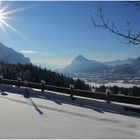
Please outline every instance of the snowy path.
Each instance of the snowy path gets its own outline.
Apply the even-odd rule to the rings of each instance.
[[[25,89],[20,90],[18,89],[13,89],[13,91],[8,86],[5,90],[3,95],[0,95],[0,138],[61,138],[81,138],[79,139],[86,138],[140,138],[140,114],[135,113],[130,111],[124,111],[122,105],[113,103],[109,105],[104,101],[94,100],[89,100],[81,98],[71,101],[69,96],[65,96],[54,93],[48,92],[44,95],[43,93],[36,91],[30,90],[31,98],[26,98],[22,95],[25,91]],[[16,94],[21,93],[22,94]]]

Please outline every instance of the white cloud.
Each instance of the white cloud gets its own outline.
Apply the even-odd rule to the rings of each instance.
[[[26,54],[36,54],[40,52],[37,51],[32,51],[26,50],[22,50],[21,53]]]

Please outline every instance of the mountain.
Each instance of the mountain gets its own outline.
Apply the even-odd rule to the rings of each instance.
[[[16,63],[26,64],[31,63],[30,59],[25,57],[22,53],[17,52],[11,48],[6,47],[5,45],[0,42],[0,61],[7,62],[5,63],[18,64]]]
[[[78,80],[75,80],[69,77],[59,73],[53,72],[55,71],[48,70],[45,68],[41,68],[38,66],[31,64],[22,65],[20,64],[13,64],[0,62],[0,75],[1,73],[3,77],[7,79],[17,80],[17,77],[21,77],[22,80],[27,80],[25,81],[39,83],[42,79],[49,85],[57,86],[62,87],[69,87],[69,84],[73,84],[76,89],[86,90],[90,90],[91,89],[89,85],[85,84],[82,80],[76,79]]]
[[[110,67],[113,71],[114,74],[139,74],[140,72],[140,57],[136,58],[130,58],[126,60],[122,61],[116,65],[110,66]]]
[[[139,58],[136,58],[130,63],[130,67],[136,70],[140,73],[140,57],[137,57]]]
[[[107,62],[103,62],[109,66],[111,66],[122,65],[131,63],[134,59],[135,58],[128,58],[130,59],[122,60],[116,60]]]
[[[112,66],[113,72],[115,74],[138,74],[138,71],[136,70],[134,65],[131,66],[130,64],[123,64],[125,65],[120,65]]]
[[[71,64],[65,67],[62,71],[65,73],[88,73],[92,74],[93,73],[97,73],[102,72],[108,69],[108,66],[100,62],[93,60],[89,60],[83,56],[82,55],[78,55],[71,63]]]
[[[140,73],[140,57],[136,58],[131,58],[124,60],[118,60],[104,63],[93,60],[89,60],[83,56],[82,55],[78,55],[71,63],[71,64],[65,67],[62,71],[63,73],[72,74],[94,74],[99,73],[99,74],[103,73],[108,74],[136,74]]]

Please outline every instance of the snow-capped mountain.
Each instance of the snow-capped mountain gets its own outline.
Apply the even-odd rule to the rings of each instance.
[[[100,62],[93,60],[89,60],[83,56],[82,55],[78,55],[71,63],[70,65],[66,66],[63,70],[64,73],[94,73],[101,72],[108,69],[108,66],[101,62]]]
[[[125,60],[117,60],[106,62],[104,63],[110,66],[122,65],[127,64],[128,64],[134,61],[134,58],[129,58]]]
[[[70,65],[66,66],[62,71],[63,73],[72,74],[78,74],[76,73],[83,74],[91,74],[100,73],[104,73],[109,74],[107,73],[122,74],[135,74],[140,73],[140,57],[136,58],[133,58],[122,61],[118,61],[118,60],[110,62],[100,62],[93,60],[89,60],[83,56],[81,55],[79,55],[72,61]]]
[[[16,64],[19,63],[24,64],[31,63],[30,59],[25,57],[22,53],[16,52],[14,49],[6,47],[5,45],[0,42],[0,61],[2,61],[8,63]]]

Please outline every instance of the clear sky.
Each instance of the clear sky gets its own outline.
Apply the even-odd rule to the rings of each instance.
[[[61,2],[56,2],[52,1],[48,2],[38,2],[21,1],[17,2],[1,2],[0,6],[2,9],[5,5],[10,4],[5,11],[9,11],[13,10],[15,11],[10,13],[6,15],[12,19],[5,19],[6,23],[13,27],[16,31],[11,30],[6,25],[5,28],[6,32],[3,31],[0,24],[0,41],[5,44],[5,45],[14,49],[17,51],[24,53],[24,55],[30,58],[33,63],[38,63],[44,65],[51,65],[64,66],[70,63],[71,60],[78,55],[81,54],[90,59],[102,61],[108,61],[118,59],[125,59],[131,57],[140,57],[140,46],[135,46],[123,44],[112,34],[106,30],[98,29],[100,28],[94,28],[90,16],[94,14],[99,6],[104,7],[105,16],[111,20],[115,21],[120,27],[125,27],[127,18],[132,24],[132,28],[135,30],[140,30],[140,18],[139,14],[140,12],[140,8],[130,4],[127,2],[94,2],[96,1],[88,2],[69,2],[65,1]]]

